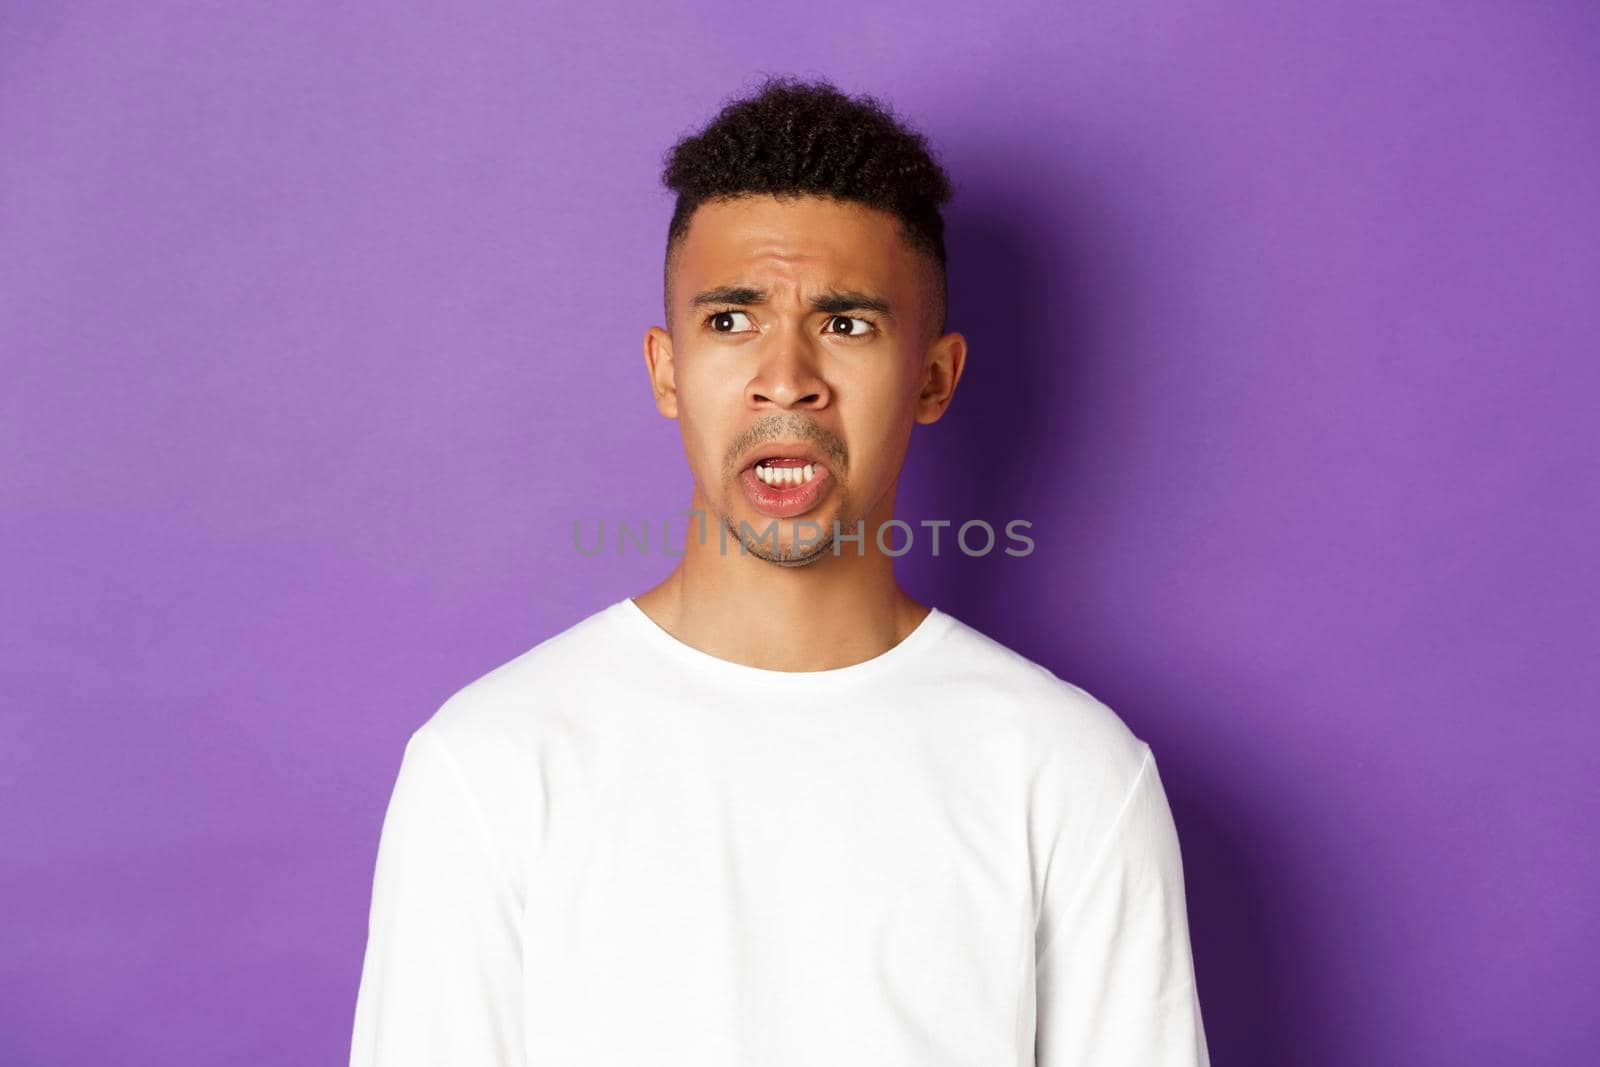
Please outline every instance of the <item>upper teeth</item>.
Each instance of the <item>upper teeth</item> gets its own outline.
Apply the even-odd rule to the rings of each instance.
[[[815,464],[807,464],[802,467],[769,467],[758,463],[755,467],[755,472],[762,481],[770,485],[798,485],[811,481],[815,475]]]

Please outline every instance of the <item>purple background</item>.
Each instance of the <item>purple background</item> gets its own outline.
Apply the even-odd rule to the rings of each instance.
[[[1028,559],[907,556],[904,584],[1107,701],[1156,750],[1183,842],[1202,1004],[1217,1064],[1585,1064],[1600,1061],[1597,794],[1596,396],[1600,386],[1600,8],[1584,3],[926,4],[534,6],[459,2],[432,5],[9,3],[0,18],[0,473],[3,478],[0,1030],[7,1064],[333,1064],[346,1057],[377,836],[405,737],[460,685],[669,570],[661,553],[579,557],[571,523],[677,518],[689,489],[675,426],[653,412],[639,342],[660,314],[660,261],[670,202],[657,180],[661,152],[766,71],[829,76],[847,91],[877,93],[932,138],[960,189],[949,213],[953,319],[973,349],[951,416],[914,437],[900,516],[1032,520],[1038,548]]]

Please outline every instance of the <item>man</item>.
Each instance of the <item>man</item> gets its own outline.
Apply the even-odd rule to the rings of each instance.
[[[454,693],[409,739],[381,834],[351,1059],[353,1067],[615,1067],[670,1063],[708,1067],[1000,1067],[1194,1067],[1209,1063],[1190,953],[1178,839],[1150,747],[1093,696],[900,588],[876,532],[894,516],[895,488],[913,425],[935,422],[947,408],[966,361],[963,336],[945,331],[945,261],[940,212],[950,185],[921,138],[870,97],[848,98],[828,84],[773,79],[672,150],[663,178],[679,196],[665,256],[665,327],[648,330],[643,350],[658,411],[678,421],[695,488],[684,556],[660,585],[598,611]]]

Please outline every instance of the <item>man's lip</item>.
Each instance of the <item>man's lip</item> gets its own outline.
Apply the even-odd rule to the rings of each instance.
[[[799,460],[821,466],[826,463],[817,450],[807,445],[795,443],[763,446],[754,452],[742,470],[748,470],[767,460],[780,459]]]
[[[832,488],[832,478],[826,467],[819,464],[812,480],[797,485],[769,486],[758,477],[751,467],[740,473],[739,482],[748,501],[760,512],[774,518],[791,518],[810,512]]]
[[[824,468],[825,464],[815,460],[804,457],[790,456],[771,456],[753,463],[749,469],[753,470],[755,467],[765,465],[770,469],[795,468],[809,466]]]

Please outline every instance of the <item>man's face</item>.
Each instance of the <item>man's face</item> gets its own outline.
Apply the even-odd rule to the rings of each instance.
[[[936,268],[906,245],[895,216],[862,205],[812,197],[782,199],[763,195],[706,203],[698,209],[668,269],[669,334],[655,327],[646,335],[645,352],[661,413],[678,419],[698,498],[707,518],[728,530],[730,551],[742,540],[751,554],[785,566],[805,565],[832,555],[834,528],[853,535],[862,519],[870,552],[878,524],[892,517],[895,488],[914,422],[934,422],[947,404],[965,355],[959,334],[936,337]]]

